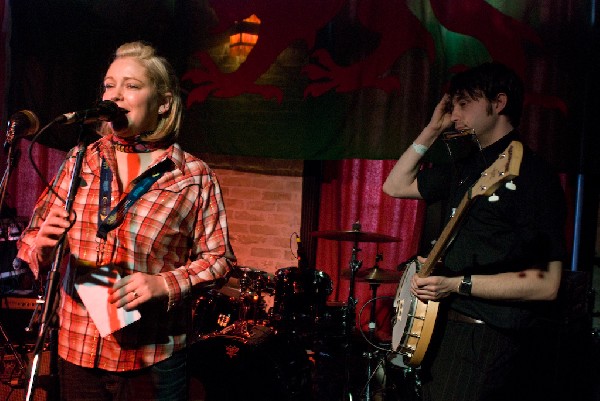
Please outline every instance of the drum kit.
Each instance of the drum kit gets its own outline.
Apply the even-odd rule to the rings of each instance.
[[[382,283],[398,283],[402,275],[399,271],[379,268],[378,263],[382,256],[378,253],[375,267],[359,271],[362,263],[358,258],[358,244],[364,242],[399,242],[398,238],[377,233],[360,231],[360,223],[355,223],[350,231],[314,231],[312,237],[330,240],[353,242],[353,247],[348,269],[341,273],[341,278],[349,281],[350,286],[347,302],[327,302],[333,290],[333,283],[328,274],[319,270],[302,266],[280,268],[273,275],[255,268],[236,266],[227,283],[220,288],[210,289],[197,298],[193,311],[192,360],[196,361],[196,372],[203,381],[208,400],[234,399],[289,400],[313,399],[312,379],[315,361],[310,355],[315,343],[325,340],[344,344],[345,352],[349,352],[355,325],[355,302],[354,287],[356,282],[369,283],[372,295],[368,335],[362,334],[370,345],[374,342],[377,289]],[[370,382],[380,364],[373,366],[378,351],[369,351],[363,354],[367,360],[366,383],[358,399],[371,400]],[[344,398],[352,399],[349,378],[349,364],[345,362],[343,376],[347,382],[342,383]],[[231,376],[248,381],[241,386],[230,386]],[[273,297],[273,303],[269,310],[265,297]]]

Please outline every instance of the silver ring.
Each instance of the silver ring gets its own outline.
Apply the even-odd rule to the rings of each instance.
[[[138,295],[136,291],[133,291],[134,300],[135,299],[139,296]]]

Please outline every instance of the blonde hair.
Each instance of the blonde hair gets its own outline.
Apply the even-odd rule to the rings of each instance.
[[[143,139],[150,142],[166,140],[175,140],[179,132],[183,111],[183,106],[180,93],[179,81],[170,63],[163,57],[156,54],[155,48],[150,45],[139,41],[122,44],[116,51],[113,61],[120,58],[130,57],[139,61],[145,68],[148,76],[155,87],[159,98],[164,98],[168,92],[172,95],[169,109],[164,114],[160,115],[157,127],[154,132]],[[100,134],[113,133],[109,123],[104,122],[100,128]]]

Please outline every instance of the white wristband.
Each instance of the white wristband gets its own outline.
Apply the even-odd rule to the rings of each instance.
[[[411,146],[414,151],[421,156],[424,156],[428,149],[428,147],[424,145],[418,144],[417,144],[413,142]]]

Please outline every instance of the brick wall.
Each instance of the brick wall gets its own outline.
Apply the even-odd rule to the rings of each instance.
[[[296,246],[294,233],[300,233],[302,192],[302,161],[268,160],[248,158],[204,156],[203,159],[215,170],[222,188],[230,230],[231,243],[240,266],[250,267],[273,273],[279,268],[298,265],[295,256]]]

